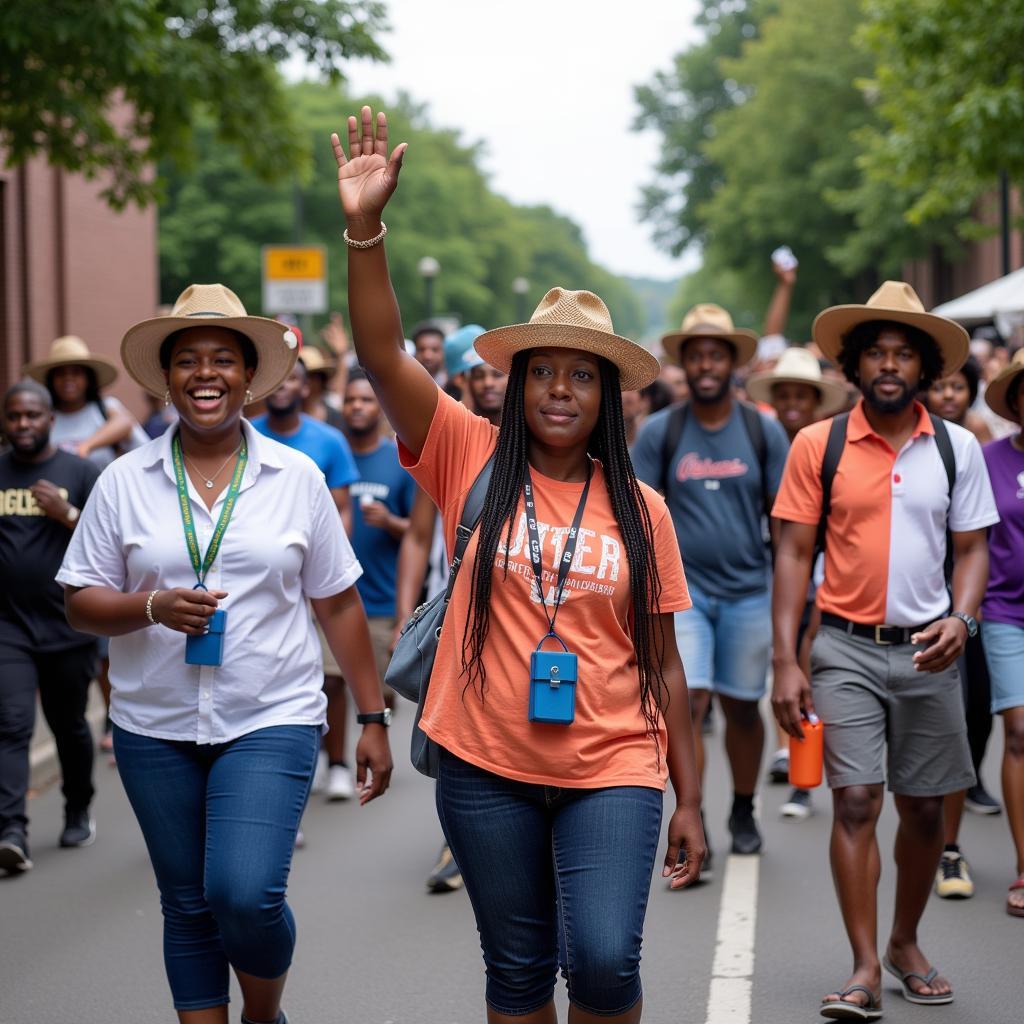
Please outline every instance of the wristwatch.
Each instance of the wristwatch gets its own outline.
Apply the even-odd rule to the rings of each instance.
[[[969,638],[973,638],[977,636],[979,629],[979,624],[975,618],[963,612],[953,611],[950,616],[961,620],[966,626]]]
[[[68,523],[75,524],[80,516],[80,510],[76,507],[70,504],[67,511],[65,514],[65,518]]]
[[[361,725],[372,724],[379,724],[389,728],[391,723],[392,715],[391,709],[385,708],[383,711],[356,715],[357,723]]]

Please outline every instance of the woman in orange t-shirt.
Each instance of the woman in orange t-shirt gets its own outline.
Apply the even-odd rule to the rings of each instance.
[[[662,498],[636,480],[627,451],[620,390],[641,388],[656,378],[660,366],[646,350],[614,334],[607,308],[593,293],[550,290],[528,323],[485,332],[475,343],[481,358],[509,375],[500,429],[443,395],[427,372],[404,351],[401,319],[387,269],[381,214],[397,184],[405,144],[388,153],[386,116],[366,109],[348,121],[349,158],[333,135],[349,254],[349,305],[356,351],[398,436],[402,460],[440,508],[449,549],[470,487],[490,456],[494,461],[482,516],[469,546],[446,614],[421,726],[442,749],[436,798],[441,824],[473,904],[487,968],[487,1021],[550,1024],[556,1020],[553,993],[559,963],[567,979],[573,1023],[641,1020],[639,956],[646,904],[658,845],[666,774],[676,793],[663,874],[678,889],[697,879],[705,850],[685,677],[675,642],[672,614],[690,605],[673,526]]]

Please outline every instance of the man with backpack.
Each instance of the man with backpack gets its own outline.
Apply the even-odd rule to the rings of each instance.
[[[854,961],[852,978],[823,998],[821,1014],[831,1019],[875,1020],[881,1016],[881,966],[897,978],[906,1000],[924,1005],[952,1003],[952,989],[919,948],[917,931],[941,854],[943,794],[967,788],[974,780],[955,660],[977,628],[976,616],[989,571],[985,529],[999,519],[978,441],[967,430],[934,417],[914,398],[936,379],[954,372],[968,356],[968,336],[955,322],[927,313],[909,285],[887,281],[864,305],[834,306],[818,315],[813,340],[864,395],[853,411],[805,428],[795,438],[773,515],[781,522],[774,581],[774,712],[791,736],[802,737],[801,719],[816,713],[824,724],[825,767],[834,807],[830,854],[837,894]],[[886,778],[900,819],[894,848],[897,873],[894,921],[881,965],[876,946],[877,890],[881,861],[875,834]],[[798,668],[795,643],[815,551],[824,544],[826,572],[815,598],[822,622],[811,651],[811,681]],[[952,550],[951,590],[944,568]]]
[[[766,517],[780,482],[789,444],[779,423],[736,399],[732,374],[755,356],[758,337],[751,331],[736,329],[728,312],[713,304],[701,304],[687,313],[681,329],[661,339],[667,354],[684,368],[691,398],[648,418],[631,453],[637,477],[664,492],[686,565],[693,609],[676,616],[677,640],[687,674],[699,772],[703,775],[704,755],[700,728],[714,691],[725,716],[725,743],[733,780],[734,798],[728,821],[733,853],[756,854],[763,847],[753,808],[764,742],[764,727],[757,703],[765,692],[771,640],[770,599],[770,554]],[[709,877],[710,853],[702,871],[703,880]]]

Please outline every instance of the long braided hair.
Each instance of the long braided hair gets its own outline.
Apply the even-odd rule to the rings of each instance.
[[[601,400],[598,420],[588,442],[588,454],[601,461],[613,513],[622,535],[628,561],[631,598],[630,624],[639,677],[639,704],[650,735],[656,732],[661,707],[667,698],[661,667],[664,639],[656,610],[661,594],[661,583],[656,564],[652,522],[629,456],[622,413],[618,367],[602,358],[600,362]],[[478,529],[479,537],[474,563],[468,627],[463,643],[462,668],[467,677],[466,690],[472,687],[482,701],[487,681],[482,655],[490,623],[490,603],[495,557],[503,532],[507,551],[511,546],[515,514],[522,494],[527,469],[528,435],[523,406],[529,350],[516,353],[509,374],[493,468]]]

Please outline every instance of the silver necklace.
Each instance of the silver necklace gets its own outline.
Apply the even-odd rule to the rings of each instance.
[[[181,450],[186,463],[203,479],[207,489],[212,489],[216,479],[226,466],[229,461],[238,453],[241,447],[241,441],[238,446],[227,458],[215,473],[208,479],[204,473]]]

